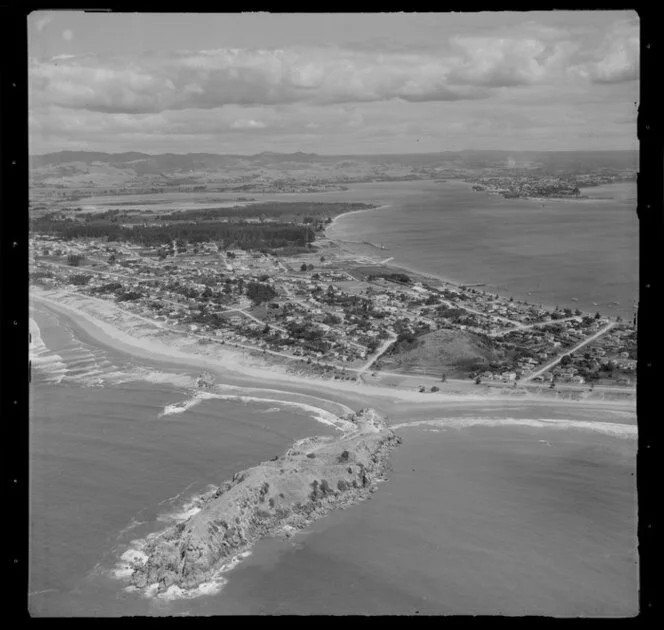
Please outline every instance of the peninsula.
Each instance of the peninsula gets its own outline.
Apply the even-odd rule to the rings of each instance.
[[[342,420],[346,429],[338,440],[330,436],[306,438],[295,443],[285,454],[234,475],[233,479],[200,497],[198,504],[199,511],[184,521],[165,530],[149,541],[140,554],[136,554],[126,573],[131,585],[149,595],[179,595],[213,579],[217,572],[261,538],[300,529],[334,509],[347,506],[365,499],[375,490],[377,482],[385,477],[390,452],[401,442],[401,438],[388,427],[384,418],[372,409],[364,409]]]

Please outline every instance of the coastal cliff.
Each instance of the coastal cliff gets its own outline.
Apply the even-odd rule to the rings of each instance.
[[[298,441],[282,456],[235,474],[233,479],[200,497],[198,504],[199,511],[187,520],[166,530],[147,543],[140,558],[133,562],[129,579],[134,588],[158,595],[174,587],[184,590],[193,589],[210,580],[218,570],[262,538],[303,528],[334,509],[352,504],[367,498],[376,488],[376,482],[385,476],[390,452],[402,441],[373,409],[365,409],[345,418],[355,426],[341,437],[313,437]]]

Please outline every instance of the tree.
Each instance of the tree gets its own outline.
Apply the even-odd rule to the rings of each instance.
[[[320,257],[320,261],[321,263],[325,262],[325,257],[323,256]]]
[[[445,383],[446,381],[447,383],[447,375],[444,373],[443,373],[441,378],[441,382]]]
[[[307,264],[307,270],[312,271],[314,268],[313,264],[309,264],[308,266]]]
[[[481,385],[481,377],[478,375],[475,379],[475,384],[479,385],[480,383]]]
[[[74,254],[69,254],[67,257],[67,264],[71,266],[79,266],[84,258],[80,255]]]
[[[560,363],[564,366],[570,364],[572,361],[571,357],[568,355],[564,355],[561,359]]]
[[[249,282],[246,293],[248,298],[257,305],[262,303],[271,301],[277,296],[277,292],[269,285],[255,282]]]
[[[302,263],[300,269],[302,272],[306,272],[307,271],[307,267],[306,263]]]
[[[601,317],[600,313],[598,312],[596,312],[595,316],[595,320],[599,320]]]

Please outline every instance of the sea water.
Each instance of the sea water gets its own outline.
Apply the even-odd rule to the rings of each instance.
[[[505,426],[498,428],[476,426],[463,429],[401,429],[404,442],[393,454],[391,476],[368,501],[329,516],[289,542],[264,541],[255,548],[253,556],[235,571],[226,588],[217,598],[196,604],[197,614],[456,614],[619,617],[636,615],[638,598],[636,521],[635,440],[570,429],[556,430]]]
[[[124,584],[112,578],[113,568],[134,540],[166,527],[185,511],[192,498],[210,487],[231,478],[234,473],[284,452],[297,439],[311,435],[336,433],[335,429],[323,423],[326,414],[291,405],[281,407],[279,401],[243,400],[227,395],[222,400],[210,398],[178,414],[164,414],[169,405],[191,399],[196,372],[138,361],[97,345],[66,318],[38,307],[32,311],[32,379],[30,397],[30,485],[29,610],[34,616],[114,616],[128,614],[155,614],[151,602],[123,592]]]
[[[629,317],[633,316],[633,304],[638,295],[638,220],[636,214],[636,184],[631,182],[584,189],[583,194],[594,198],[586,200],[544,200],[508,199],[473,191],[468,184],[454,181],[442,183],[419,181],[400,185],[390,200],[382,189],[365,187],[360,190],[362,201],[371,198],[389,203],[391,207],[343,215],[328,229],[329,238],[355,242],[348,247],[375,258],[393,257],[391,263],[458,282],[485,284],[481,289],[548,306],[563,306]],[[385,249],[359,244],[368,241]]]
[[[192,498],[241,470],[283,452],[296,438],[335,431],[309,411],[278,405],[272,391],[267,400],[205,399],[181,413],[163,414],[172,403],[191,399],[193,374],[167,366],[144,364],[95,344],[64,317],[40,309],[34,312],[41,335],[33,335],[32,355],[37,357],[31,392],[30,611],[35,616],[205,615],[230,614],[511,614],[620,616],[637,612],[636,504],[635,471],[636,427],[629,412],[585,410],[572,412],[564,406],[507,403],[477,410],[461,404],[427,407],[396,423],[405,442],[392,455],[392,471],[369,501],[335,512],[288,540],[263,540],[209,593],[195,599],[163,601],[125,592],[125,583],[113,577],[124,554],[136,548],[137,542],[192,513]]]

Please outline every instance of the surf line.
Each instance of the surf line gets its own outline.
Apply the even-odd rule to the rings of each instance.
[[[395,430],[421,426],[434,426],[444,428],[460,429],[473,426],[501,427],[506,426],[524,426],[538,428],[572,429],[596,431],[610,436],[624,438],[636,438],[638,434],[637,426],[629,424],[587,421],[568,419],[543,419],[471,417],[460,417],[458,418],[434,419],[421,420],[396,424],[390,427]]]

